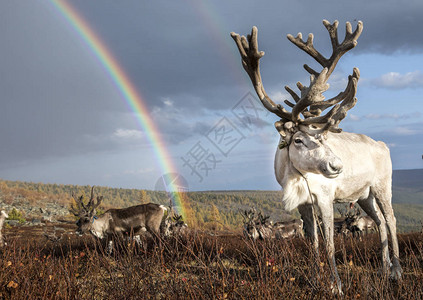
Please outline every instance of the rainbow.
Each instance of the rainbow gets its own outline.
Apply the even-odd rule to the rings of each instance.
[[[122,97],[129,107],[135,114],[137,121],[147,136],[154,150],[155,157],[159,164],[163,174],[176,173],[176,169],[173,163],[158,129],[153,122],[149,115],[149,112],[141,96],[115,58],[107,48],[100,38],[91,28],[81,15],[68,2],[61,0],[50,0],[55,9],[64,17],[77,34],[88,46],[90,50],[108,74],[120,93]],[[175,183],[170,183],[168,192],[172,195],[172,203],[179,209],[178,213],[186,220],[185,210],[183,204],[181,196]]]

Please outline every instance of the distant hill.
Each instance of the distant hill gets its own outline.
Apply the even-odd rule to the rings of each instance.
[[[423,169],[413,169],[409,170],[394,170],[393,173],[393,186],[396,187],[406,188],[410,188],[418,190],[423,191]]]
[[[264,215],[269,215],[272,220],[277,221],[284,219],[288,219],[292,217],[283,211],[281,201],[282,191],[258,191],[250,190],[248,191],[213,191],[191,192],[185,193],[183,198],[185,210],[188,220],[193,226],[211,229],[241,230],[243,219],[240,212],[248,209],[255,208],[262,211]],[[88,196],[90,192],[90,186],[79,186],[21,182],[17,181],[6,181],[0,179],[0,207],[8,211],[14,207],[22,212],[27,219],[45,217],[44,215],[40,215],[40,208],[49,213],[51,217],[63,217],[67,214],[72,219],[67,210],[71,201],[71,193],[78,195],[84,194]],[[416,170],[397,170],[393,172],[393,203],[399,232],[419,231],[422,227],[423,215],[423,169]],[[168,205],[167,193],[155,191],[101,187],[95,187],[96,194],[104,196],[103,210],[112,207],[126,207],[142,203],[151,202]],[[298,211],[294,211],[293,217],[299,217]]]
[[[393,175],[393,203],[416,204],[423,205],[423,169],[413,169],[411,170],[394,170]]]

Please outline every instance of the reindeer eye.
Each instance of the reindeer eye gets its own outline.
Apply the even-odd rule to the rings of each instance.
[[[297,144],[301,144],[302,142],[302,140],[297,138],[297,139],[294,140],[294,143]]]

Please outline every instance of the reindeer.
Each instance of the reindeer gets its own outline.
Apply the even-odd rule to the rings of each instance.
[[[288,87],[284,87],[292,97],[295,103],[285,100],[285,104],[293,109],[289,112],[280,104],[276,105],[266,93],[262,83],[259,65],[259,61],[264,55],[264,51],[258,51],[257,28],[253,27],[251,34],[246,37],[231,33],[240,53],[243,67],[249,76],[256,92],[264,107],[279,118],[275,126],[280,135],[280,139],[275,156],[275,175],[283,190],[282,202],[286,211],[290,211],[298,207],[304,223],[305,232],[311,239],[318,254],[318,239],[315,207],[319,210],[322,217],[325,244],[331,268],[332,283],[336,285],[338,292],[342,295],[342,286],[336,267],[334,252],[334,228],[333,203],[338,202],[357,203],[375,222],[379,229],[382,252],[383,271],[390,274],[393,279],[400,279],[402,272],[399,260],[399,251],[396,230],[396,221],[391,203],[392,165],[388,147],[382,142],[377,142],[364,135],[344,132],[337,126],[346,116],[348,111],[355,106],[357,100],[355,96],[360,73],[355,67],[344,91],[326,101],[323,94],[329,87],[328,80],[340,58],[348,51],[356,46],[364,25],[359,21],[354,32],[350,23],[346,22],[346,32],[344,40],[340,43],[338,39],[338,21],[331,23],[324,19],[323,24],[328,30],[333,50],[330,58],[326,58],[313,47],[313,34],[309,34],[307,41],[303,41],[301,32],[297,36],[287,35],[290,41],[317,61],[324,68],[319,72],[304,64],[305,70],[311,74],[309,87],[297,82],[300,95]],[[390,234],[393,254],[391,263],[388,246],[388,237],[387,228]],[[331,109],[322,115],[325,110]]]
[[[300,219],[293,219],[293,220],[282,222],[277,222],[273,224],[273,229],[275,233],[275,238],[280,238],[284,239],[294,237],[303,237],[303,221]]]
[[[353,236],[359,236],[361,239],[361,235],[365,234],[367,235],[368,234],[370,230],[374,230],[376,225],[374,221],[371,217],[367,216],[361,216],[361,213],[359,209],[356,214],[353,216],[351,221],[349,224],[349,230],[352,232]]]
[[[168,214],[164,219],[161,226],[161,231],[165,237],[174,236],[179,236],[184,234],[187,230],[188,226],[182,219],[182,215],[180,215],[174,212],[171,206],[170,205],[168,212]]]
[[[4,222],[5,222],[6,218],[8,218],[8,214],[3,210],[1,210],[0,217],[0,247],[7,245],[4,240],[4,238],[2,234],[2,230]]]
[[[251,210],[246,210],[243,212],[241,214],[244,220],[244,224],[243,231],[245,237],[250,238],[254,240],[260,238],[259,227],[260,224],[257,219],[256,214],[256,210],[254,209],[249,209]]]
[[[155,237],[160,237],[160,227],[164,214],[167,209],[162,205],[151,203],[139,205],[121,209],[110,209],[100,216],[96,216],[96,209],[101,203],[104,197],[98,196],[94,201],[94,187],[91,188],[91,196],[89,201],[86,206],[83,201],[83,195],[75,199],[77,204],[76,208],[72,205],[70,210],[74,215],[80,217],[76,224],[78,227],[76,233],[79,235],[89,232],[96,237],[100,239],[106,238],[109,242],[109,250],[111,250],[114,236],[121,237],[130,235],[136,237],[139,241],[139,235],[144,235],[148,233]]]
[[[284,239],[293,237],[298,236],[303,236],[302,230],[303,224],[302,220],[295,219],[290,221],[282,222],[275,222],[277,223],[268,222],[269,216],[263,216],[260,211],[257,216],[255,216],[256,212],[254,209],[249,211],[244,211],[243,215],[245,220],[244,225],[244,234],[245,236],[254,240],[261,239],[261,240],[268,239]]]
[[[243,232],[245,237],[255,240],[259,239],[263,240],[264,239],[271,238],[273,235],[271,225],[267,223],[268,217],[263,217],[260,211],[257,215],[256,209],[245,210],[245,211],[241,213],[244,219],[244,225]]]
[[[338,208],[338,211],[342,217],[334,218],[334,233],[339,235],[346,236],[350,235],[352,233],[351,228],[351,224],[355,219],[355,215],[351,214],[351,212],[350,211],[342,210]]]

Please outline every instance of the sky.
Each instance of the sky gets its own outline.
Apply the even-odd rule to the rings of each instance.
[[[286,34],[313,33],[315,47],[327,57],[330,52],[330,41],[322,20],[339,20],[339,37],[343,38],[347,20],[355,27],[360,19],[364,24],[364,29],[355,48],[342,57],[329,81],[331,88],[324,95],[328,98],[344,90],[348,77],[354,67],[359,67],[361,75],[358,86],[357,103],[340,125],[345,131],[366,134],[374,139],[383,141],[389,146],[394,170],[423,168],[423,112],[422,99],[423,83],[422,0],[399,1],[395,0],[355,1],[250,1],[210,1],[73,0],[68,2],[89,25],[113,56],[139,93],[151,119],[159,131],[163,149],[168,153],[177,173],[186,179],[190,190],[267,190],[280,188],[274,176],[273,161],[279,137],[273,125],[277,117],[266,112],[260,105],[249,80],[242,67],[238,51],[230,35],[231,30],[246,36],[257,25],[259,46],[266,54],[261,60],[261,73],[266,91],[276,103],[290,98],[284,88],[285,84],[294,89],[296,82],[309,83],[308,73],[301,67],[306,63],[317,69],[317,63],[287,40]],[[0,0],[0,104],[0,179],[63,184],[94,185],[153,190],[163,174],[152,141],[104,67],[86,43],[50,1],[22,1]]]

